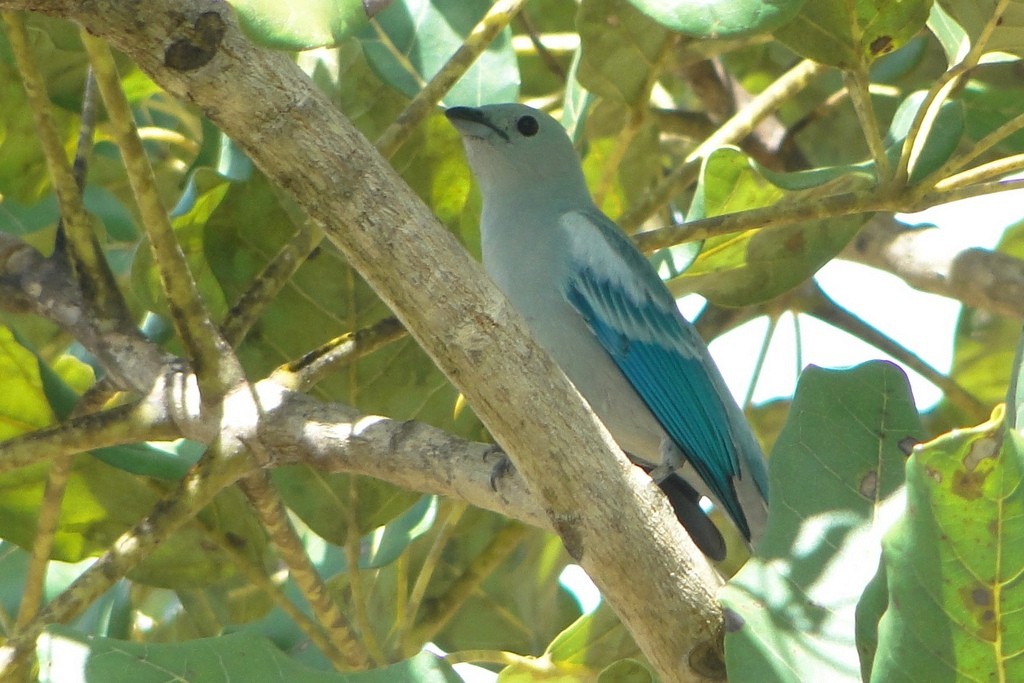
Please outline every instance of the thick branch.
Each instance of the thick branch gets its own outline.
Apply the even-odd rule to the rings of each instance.
[[[961,249],[946,242],[936,229],[909,229],[898,224],[890,216],[878,216],[867,224],[841,255],[845,258],[893,273],[917,289],[955,299],[965,304],[1015,318],[1024,318],[1024,261],[1002,253],[979,248]]]

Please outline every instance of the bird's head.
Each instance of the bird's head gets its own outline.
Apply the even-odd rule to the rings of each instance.
[[[470,107],[453,107],[446,110],[446,116],[462,136],[470,165],[480,185],[485,203],[508,193],[532,189],[556,193],[563,198],[577,200],[581,197],[589,200],[578,156],[564,128],[548,114],[522,104],[509,103]]]

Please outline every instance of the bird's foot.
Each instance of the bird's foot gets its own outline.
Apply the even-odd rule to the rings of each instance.
[[[485,451],[484,458],[486,460],[493,456],[497,456],[498,460],[493,467],[489,478],[489,482],[492,490],[497,491],[497,485],[500,480],[511,473],[515,470],[513,463],[498,445],[494,444]]]
[[[686,457],[676,444],[670,438],[664,438],[660,445],[661,464],[648,472],[655,482],[659,484],[684,466],[686,462]]]
[[[650,477],[656,484],[660,484],[673,474],[676,468],[670,463],[662,461],[662,463],[652,469],[647,470]]]

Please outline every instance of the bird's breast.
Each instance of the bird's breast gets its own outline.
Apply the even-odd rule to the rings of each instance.
[[[653,415],[591,331],[584,320],[566,299],[563,292],[568,276],[566,265],[559,257],[559,246],[552,238],[501,246],[502,236],[491,240],[485,232],[483,249],[485,269],[510,301],[523,316],[540,345],[545,349],[586,399],[622,449],[649,462],[656,463],[660,460],[661,446],[665,433]],[[509,250],[520,254],[509,258]]]

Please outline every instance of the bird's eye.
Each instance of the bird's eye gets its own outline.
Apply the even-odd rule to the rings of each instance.
[[[518,119],[516,123],[517,130],[525,137],[531,137],[537,133],[539,129],[539,123],[533,116],[527,115]]]

